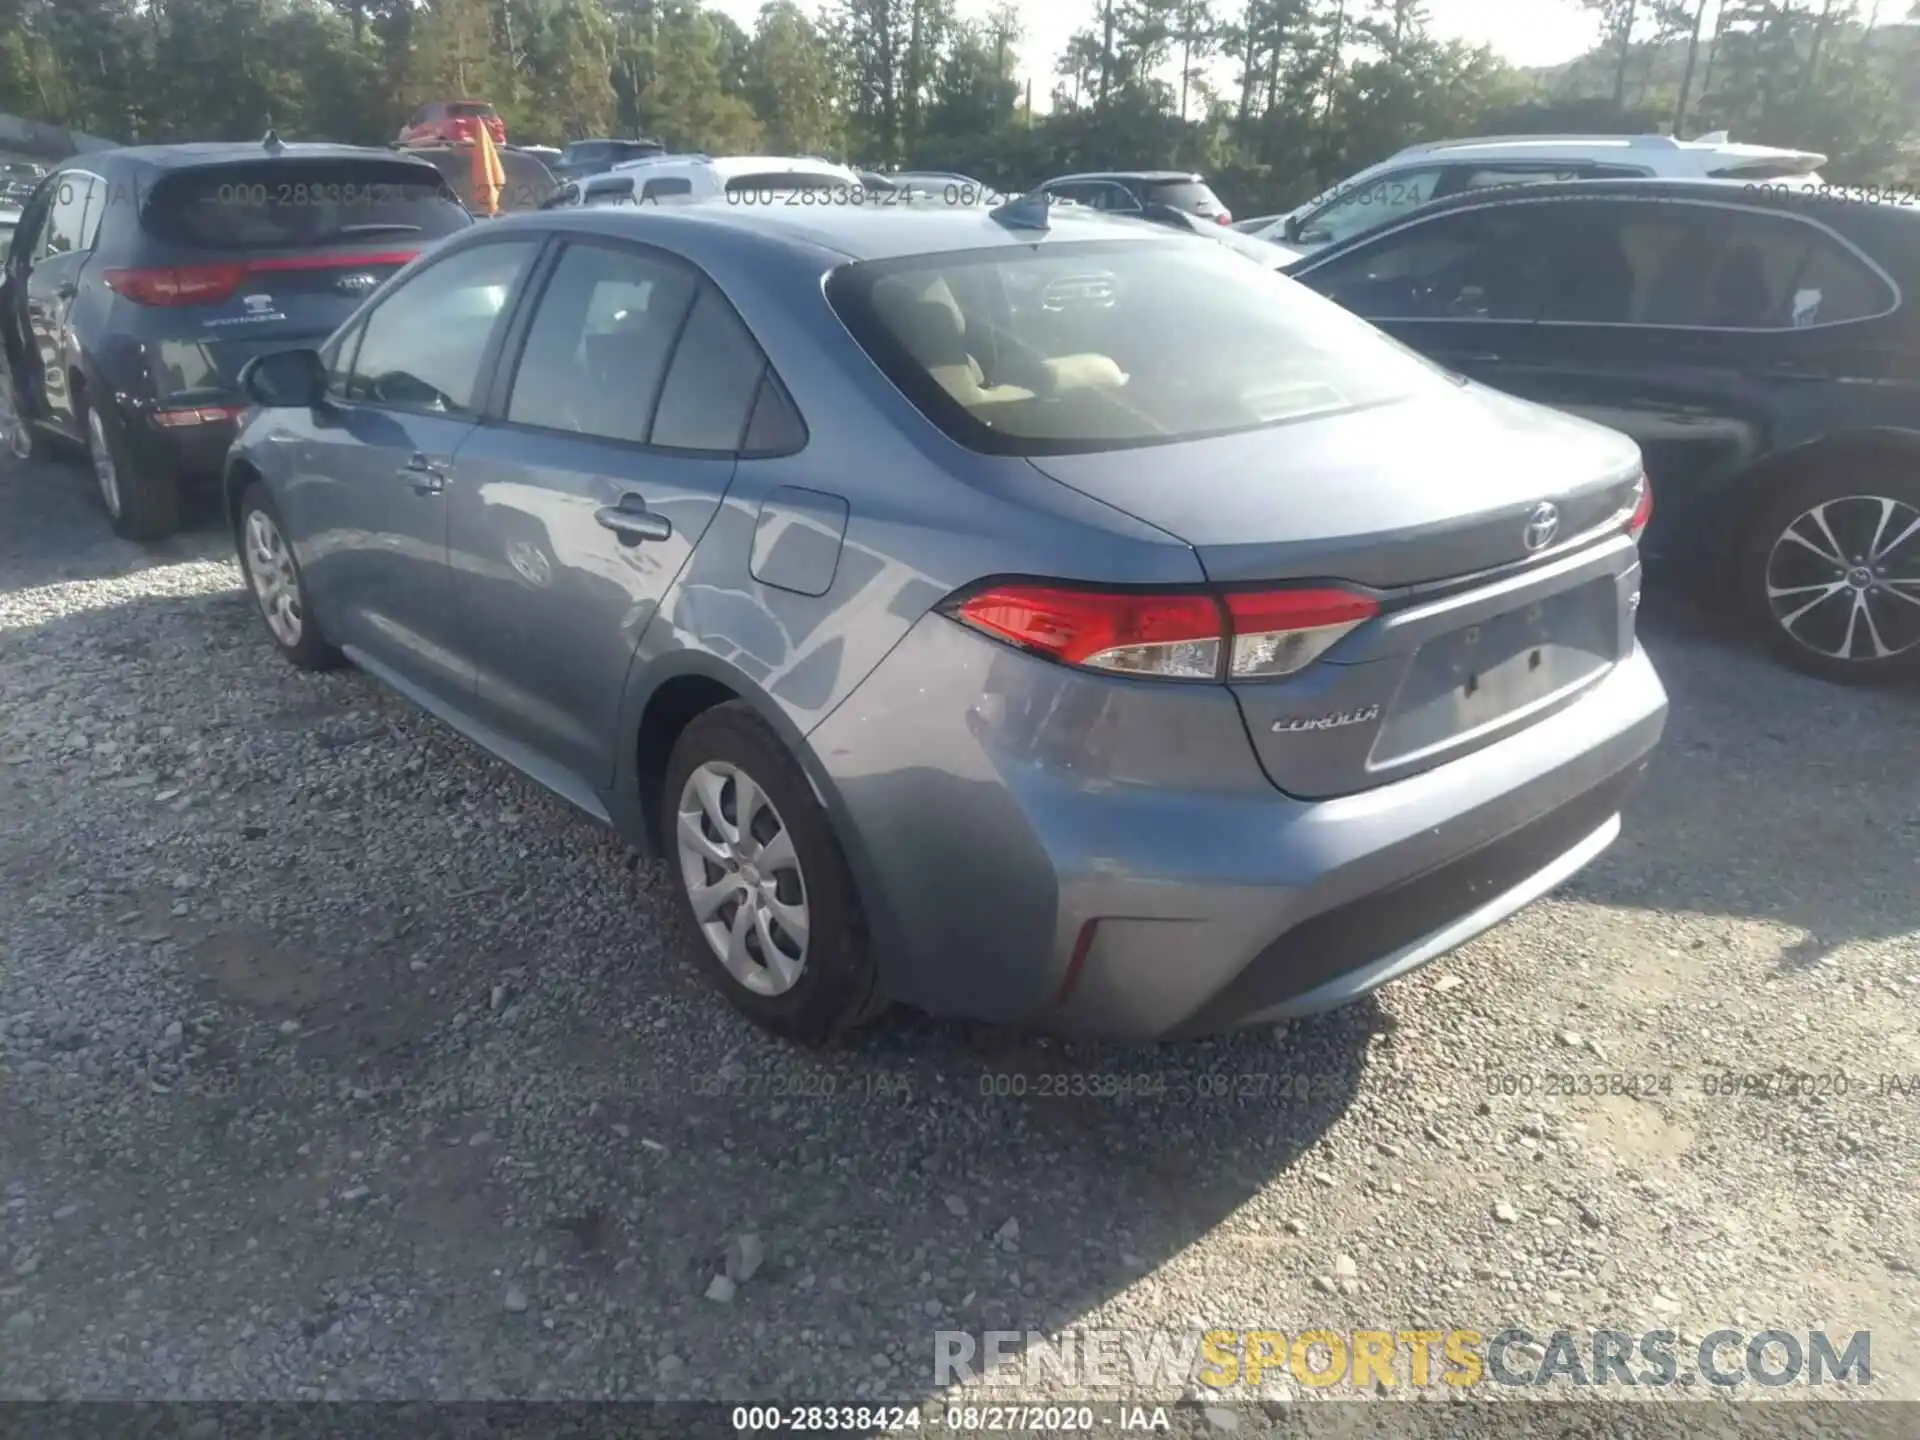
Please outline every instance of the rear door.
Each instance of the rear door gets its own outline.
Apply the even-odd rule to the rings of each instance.
[[[513,346],[518,358],[497,384],[490,418],[461,450],[452,501],[450,546],[463,646],[476,658],[478,710],[488,723],[597,789],[613,777],[616,720],[627,671],[641,634],[702,536],[732,481],[743,436],[767,363],[717,287],[686,263],[656,250],[578,238],[565,246]]]
[[[346,320],[379,284],[438,240],[472,223],[433,170],[417,163],[380,156],[313,159],[288,156],[167,173],[152,186],[141,208],[141,239],[137,257],[106,280],[122,297],[147,311],[153,401],[162,409],[237,404],[236,374],[248,358],[265,351],[316,344]]]

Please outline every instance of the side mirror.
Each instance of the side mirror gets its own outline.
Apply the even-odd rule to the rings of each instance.
[[[321,403],[326,393],[327,377],[325,367],[317,351],[310,349],[293,349],[254,356],[243,365],[237,377],[239,388],[254,404],[268,408],[311,408]]]
[[[1301,236],[1301,219],[1296,216],[1289,216],[1284,222],[1283,233],[1286,240],[1291,243],[1297,243]]]

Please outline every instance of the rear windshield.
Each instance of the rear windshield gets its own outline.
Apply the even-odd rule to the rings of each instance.
[[[471,221],[446,184],[415,164],[371,158],[364,160],[276,160],[204,168],[169,175],[158,182],[145,201],[142,223],[154,235],[176,244],[219,250],[279,249],[385,238],[436,238],[465,227]]]
[[[762,193],[852,189],[850,182],[834,175],[817,172],[768,172],[734,177],[726,182],[726,193],[732,197],[757,192]]]
[[[493,117],[495,113],[494,108],[489,103],[473,102],[457,102],[447,105],[447,111],[450,116],[458,118],[469,117]]]
[[[862,347],[929,419],[968,447],[993,453],[1034,454],[1090,452],[1227,434],[1387,402],[1446,382],[1436,370],[1334,304],[1212,242],[1190,237],[1163,243],[1083,243],[983,250],[852,265],[833,274],[828,297]]]
[[[1206,183],[1194,181],[1156,182],[1150,188],[1150,199],[1156,203],[1177,208],[1207,212],[1213,212],[1225,208]]]

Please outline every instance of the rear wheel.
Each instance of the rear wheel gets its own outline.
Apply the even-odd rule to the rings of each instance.
[[[702,713],[689,723],[674,746],[663,787],[662,848],[676,877],[688,951],[696,966],[737,1008],[763,1027],[788,1038],[813,1043],[834,1039],[885,1008],[853,883],[828,817],[799,766],[771,730],[746,705],[733,701]]]
[[[1808,475],[1783,487],[1755,519],[1744,559],[1744,588],[1748,605],[1778,655],[1796,667],[1841,683],[1867,683],[1920,673],[1920,466],[1883,458],[1866,463],[1847,476],[1834,471]]]
[[[97,489],[115,534],[135,541],[155,541],[172,535],[179,527],[179,491],[175,477],[135,457],[119,423],[108,408],[87,404],[84,408],[88,456]]]

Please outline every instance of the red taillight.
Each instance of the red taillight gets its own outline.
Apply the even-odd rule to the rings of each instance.
[[[1215,217],[1218,224],[1225,226],[1232,224],[1232,216],[1230,212],[1222,211]]]
[[[1206,680],[1275,678],[1299,671],[1379,609],[1372,599],[1341,590],[1313,589],[1232,592],[1223,595],[1085,591],[1017,584],[996,587],[966,599],[949,613],[980,631],[1066,664],[1124,674],[1170,679]]]
[[[1635,505],[1627,525],[1628,533],[1638,539],[1647,527],[1653,512],[1653,494],[1650,482],[1644,474],[1640,480]]]
[[[234,421],[246,412],[247,406],[211,406],[159,410],[152,412],[153,423],[163,428],[183,428]]]
[[[219,304],[229,299],[249,275],[259,273],[405,265],[419,253],[415,250],[372,253],[347,253],[265,258],[251,261],[202,265],[108,270],[103,277],[108,287],[121,296],[143,305],[169,307]]]
[[[204,265],[107,270],[104,276],[105,284],[116,293],[142,305],[170,307],[219,303],[231,297],[246,275],[247,267],[236,262]]]

